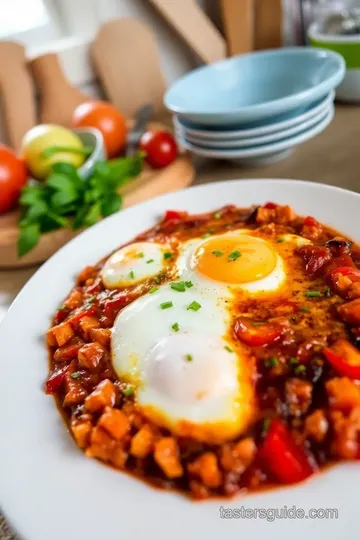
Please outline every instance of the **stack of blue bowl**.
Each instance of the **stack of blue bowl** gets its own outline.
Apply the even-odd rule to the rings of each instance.
[[[279,160],[286,156],[298,145],[321,133],[330,123],[334,116],[334,90],[344,78],[345,66],[343,57],[331,51],[300,47],[253,53],[228,59],[193,71],[175,82],[165,95],[165,105],[174,115],[174,124],[179,143],[194,154],[211,158],[236,160],[249,164],[263,164]]]

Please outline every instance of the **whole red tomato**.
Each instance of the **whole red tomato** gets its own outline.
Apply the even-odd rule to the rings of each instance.
[[[174,137],[168,131],[158,131],[154,130],[145,133],[141,139],[140,148],[147,154],[145,159],[152,167],[157,168],[165,167],[172,163],[178,157],[178,148]]]
[[[126,121],[124,117],[114,106],[107,102],[101,101],[93,101],[81,104],[74,110],[72,122],[74,127],[78,127],[87,128],[87,127],[96,128],[102,133],[107,154],[110,159],[120,154],[126,143],[127,130]]]
[[[5,146],[0,145],[0,214],[11,210],[17,202],[22,188],[26,183],[27,179],[27,170],[23,160],[19,159],[13,151]]]

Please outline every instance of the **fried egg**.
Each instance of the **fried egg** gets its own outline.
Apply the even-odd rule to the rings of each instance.
[[[211,299],[206,299],[191,287],[184,292],[176,292],[167,284],[154,293],[143,296],[123,310],[116,319],[112,334],[112,359],[114,368],[119,378],[131,384],[135,389],[137,406],[146,417],[180,435],[193,437],[199,440],[217,443],[233,438],[246,430],[251,421],[254,408],[254,398],[251,363],[245,351],[239,353],[226,338],[229,316],[222,304],[216,307]]]
[[[254,364],[248,349],[232,337],[232,321],[231,310],[237,291],[250,295],[275,294],[286,282],[286,258],[305,240],[295,235],[285,235],[280,239],[261,238],[258,231],[242,229],[206,238],[190,239],[177,247],[178,255],[171,261],[171,275],[176,276],[175,283],[165,283],[139,298],[120,312],[113,324],[111,346],[113,367],[119,378],[134,388],[137,407],[147,418],[181,436],[188,436],[211,443],[220,443],[242,435],[256,418],[256,408],[254,386]],[[131,267],[142,279],[148,275],[142,272],[143,257],[138,270],[132,266],[138,250],[145,252],[145,246],[150,245],[158,253],[156,271],[161,270],[163,262],[162,245],[142,243],[128,246],[132,255],[130,264],[126,258],[127,270],[117,275],[117,282],[125,278]]]
[[[112,254],[106,262],[102,270],[101,276],[105,287],[110,289],[129,286],[156,275],[163,270],[166,263],[166,253],[170,251],[167,246],[162,244],[147,242],[138,242],[124,247]]]

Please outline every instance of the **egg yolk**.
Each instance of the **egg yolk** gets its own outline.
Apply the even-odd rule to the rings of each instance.
[[[194,266],[200,273],[213,280],[233,284],[238,284],[256,281],[266,277],[275,269],[277,261],[277,257],[275,253],[268,244],[258,238],[244,235],[228,235],[221,237],[215,237],[210,239],[201,245],[195,253],[194,260]]]

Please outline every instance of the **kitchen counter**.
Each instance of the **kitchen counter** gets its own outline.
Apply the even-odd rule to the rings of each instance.
[[[360,192],[360,106],[337,105],[336,110],[336,115],[330,126],[320,135],[297,148],[291,156],[284,160],[274,164],[259,168],[241,167],[228,162],[204,160],[196,160],[197,176],[195,183],[197,185],[229,179],[266,178],[281,178],[302,179],[336,186],[355,191]],[[0,319],[4,316],[9,306],[22,287],[36,270],[36,268],[8,271],[0,271]],[[14,540],[4,521],[0,514],[0,540]]]

